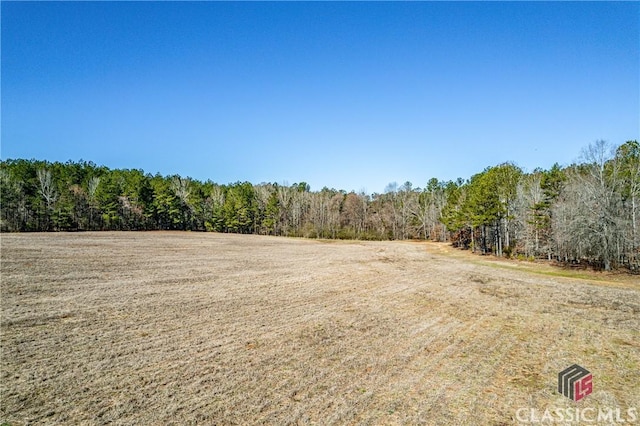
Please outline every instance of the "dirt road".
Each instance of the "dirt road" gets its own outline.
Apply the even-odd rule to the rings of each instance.
[[[0,423],[19,424],[198,424],[362,424],[495,425],[519,423],[517,410],[582,407],[640,409],[640,284],[602,285],[594,281],[553,277],[513,269],[493,267],[446,254],[436,244],[400,242],[336,242],[207,233],[153,233],[2,234],[1,238],[1,338]],[[593,393],[577,404],[556,392],[558,372],[576,362],[593,373]]]

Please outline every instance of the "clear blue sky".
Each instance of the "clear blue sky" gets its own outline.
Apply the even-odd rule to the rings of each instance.
[[[2,2],[2,158],[31,158],[61,161],[85,159],[113,168],[141,168],[150,173],[175,174],[219,182],[308,182],[315,191],[324,186],[380,193],[390,181],[424,186],[430,177],[444,179],[467,178],[488,166],[511,160],[528,171],[538,166],[548,168],[555,162],[566,165],[577,159],[582,148],[600,138],[616,144],[640,137],[640,2],[465,2],[383,3],[53,2]]]

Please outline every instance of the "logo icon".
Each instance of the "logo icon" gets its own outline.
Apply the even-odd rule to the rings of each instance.
[[[591,394],[593,389],[592,374],[584,368],[576,364],[575,364],[558,373],[558,392],[574,401],[578,401]]]

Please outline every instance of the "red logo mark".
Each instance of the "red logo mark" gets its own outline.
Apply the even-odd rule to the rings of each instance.
[[[592,393],[593,387],[592,380],[592,376],[593,375],[589,374],[574,383],[574,400],[577,401]]]

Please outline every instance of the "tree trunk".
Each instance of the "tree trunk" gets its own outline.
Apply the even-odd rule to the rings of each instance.
[[[632,249],[631,251],[634,258],[637,257],[636,251],[638,247],[637,242],[637,234],[636,211],[636,201],[635,194],[632,194]]]

